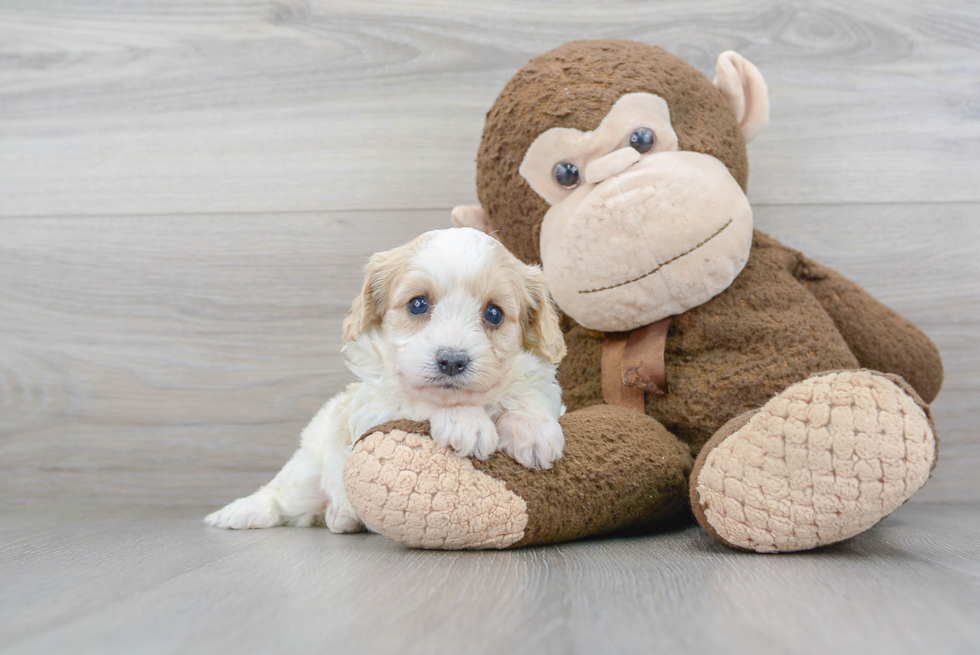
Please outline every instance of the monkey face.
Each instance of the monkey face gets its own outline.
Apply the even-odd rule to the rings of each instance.
[[[751,247],[752,213],[744,194],[748,177],[747,143],[761,133],[769,118],[767,86],[755,65],[731,50],[718,55],[713,82],[685,61],[659,48],[625,40],[573,41],[534,58],[507,83],[488,114],[477,160],[477,191],[482,206],[456,206],[452,214],[453,225],[474,227],[493,235],[525,263],[542,263],[555,301],[564,312],[585,327],[603,331],[629,331],[705,303],[730,285],[744,267]]]
[[[569,128],[552,128],[538,136],[526,153],[519,171],[534,191],[552,205],[544,216],[540,236],[541,261],[553,295],[560,308],[584,327],[604,331],[626,331],[678,314],[706,302],[729,286],[747,262],[752,239],[752,210],[741,188],[722,161],[707,154],[679,150],[666,101],[652,93],[631,93],[620,97],[594,132],[584,132]]]

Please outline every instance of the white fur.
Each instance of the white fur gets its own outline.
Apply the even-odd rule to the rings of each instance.
[[[386,321],[368,327],[342,349],[347,366],[359,380],[326,403],[302,432],[300,447],[273,480],[248,497],[241,498],[204,518],[208,525],[230,529],[264,528],[282,525],[307,526],[323,523],[333,532],[357,532],[365,528],[350,504],[343,483],[343,468],[356,441],[372,427],[397,418],[430,422],[433,439],[441,445],[450,446],[461,456],[485,459],[499,448],[528,468],[549,468],[562,455],[564,440],[558,418],[564,412],[555,366],[517,344],[503,358],[491,356],[491,345],[481,319],[485,301],[468,293],[465,282],[489,266],[501,265],[501,246],[489,237],[469,228],[428,232],[412,259],[412,267],[436,282],[439,298],[424,328],[404,335]],[[434,354],[441,348],[465,349],[471,360],[472,375],[463,375],[448,389],[433,371]],[[506,265],[524,266],[507,253]],[[401,304],[387,311],[406,311]]]

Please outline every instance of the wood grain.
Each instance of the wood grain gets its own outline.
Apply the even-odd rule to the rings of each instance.
[[[339,356],[340,325],[361,282],[361,268],[372,250],[396,246],[424,230],[447,225],[448,209],[439,211],[345,212],[302,214],[0,219],[0,477],[9,499],[80,497],[118,503],[224,502],[265,483],[295,447],[298,433],[319,406],[349,380]],[[946,368],[946,384],[933,409],[944,445],[980,442],[974,417],[980,386],[980,257],[979,204],[763,207],[757,210],[759,227],[845,274],[918,323],[940,345]]]
[[[975,610],[980,602],[980,510],[977,505],[905,506],[872,530],[843,544],[804,554],[773,557],[733,552],[714,542],[698,528],[680,526],[662,533],[508,552],[445,553],[407,550],[378,535],[333,535],[322,529],[279,529],[233,532],[205,528],[199,521],[203,508],[116,509],[71,505],[0,509],[0,577],[6,592],[0,598],[0,649],[4,653],[269,653],[280,652],[391,653],[598,653],[861,654],[973,653],[980,649],[980,633]]]
[[[485,113],[505,81],[532,56],[571,39],[625,37],[664,46],[711,75],[717,54],[735,48],[759,65],[769,83],[773,106],[770,128],[752,145],[752,200],[757,203],[980,201],[980,17],[973,3],[923,3],[914,1],[691,3],[679,0],[651,3],[424,2],[147,0],[123,3],[17,0],[0,5],[0,216],[104,215],[441,208],[474,201],[474,159]]]

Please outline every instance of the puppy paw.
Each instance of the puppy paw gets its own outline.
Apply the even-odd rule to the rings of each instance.
[[[500,448],[518,462],[528,468],[550,469],[555,461],[563,455],[564,438],[561,426],[556,419],[537,416],[516,411],[508,411],[498,418],[496,426],[499,434]]]
[[[325,520],[327,528],[333,533],[337,534],[354,533],[365,531],[365,526],[357,517],[352,510],[339,509],[335,511],[333,506],[327,511]]]
[[[219,510],[208,515],[204,520],[205,524],[213,527],[229,529],[254,529],[275,527],[282,524],[282,517],[274,501],[260,491],[253,495],[236,500]]]
[[[476,457],[481,460],[487,459],[498,448],[498,436],[496,428],[482,407],[464,406],[441,408],[430,419],[431,433],[434,440],[442,446],[451,446],[460,457]]]
[[[324,518],[326,526],[331,532],[336,534],[355,533],[365,531],[365,526],[356,515],[349,502],[349,500],[341,503],[335,502],[329,504]]]

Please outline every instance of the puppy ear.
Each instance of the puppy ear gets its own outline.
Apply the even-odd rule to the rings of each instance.
[[[559,364],[567,352],[559,317],[548,293],[546,279],[540,267],[522,264],[526,291],[526,317],[524,327],[524,348],[538,354],[552,364]]]
[[[390,295],[397,278],[409,264],[420,240],[416,239],[406,245],[387,251],[374,254],[366,265],[364,282],[360,295],[354,299],[350,312],[343,324],[343,334],[342,343],[345,345],[359,337],[364,331],[381,323]]]
[[[368,327],[380,323],[382,313],[382,306],[380,294],[381,279],[386,253],[376,253],[370,259],[366,267],[366,271],[361,293],[354,299],[350,311],[343,324],[343,334],[342,343],[345,345],[358,338]]]

